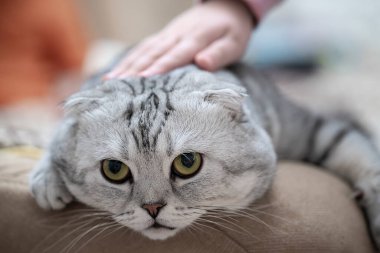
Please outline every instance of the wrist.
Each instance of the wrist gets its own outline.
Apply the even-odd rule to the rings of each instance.
[[[245,1],[241,0],[201,0],[197,2],[199,2],[203,3],[212,2],[222,5],[228,8],[232,8],[235,11],[239,12],[240,15],[243,15],[250,18],[252,27],[253,29],[257,25],[259,20],[255,13]]]

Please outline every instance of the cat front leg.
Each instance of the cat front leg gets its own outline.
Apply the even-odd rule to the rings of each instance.
[[[62,177],[72,166],[67,161],[75,155],[73,153],[75,149],[77,124],[75,120],[68,118],[63,121],[57,130],[51,143],[45,154],[33,170],[29,176],[30,191],[40,207],[47,210],[58,210],[63,208],[73,200],[73,196],[68,190]]]
[[[73,197],[65,185],[59,174],[57,166],[53,164],[49,154],[46,154],[39,162],[30,174],[29,179],[30,191],[40,207],[46,210],[57,210],[62,209],[69,203],[73,200]]]
[[[378,246],[380,246],[380,154],[371,140],[362,130],[349,123],[342,124],[342,129],[337,131],[335,140],[338,140],[327,156],[321,161],[316,160],[318,165],[325,167],[336,174],[342,177],[352,184],[353,187],[359,191],[359,203],[363,206],[368,218],[371,231],[374,239]]]
[[[360,203],[364,208],[367,214],[372,234],[378,246],[380,246],[380,153],[373,142],[371,137],[365,130],[352,120],[347,119],[329,118],[318,116],[314,117],[310,114],[308,120],[304,120],[303,130],[299,127],[295,127],[299,132],[308,133],[304,136],[297,134],[303,138],[293,139],[295,145],[302,145],[302,152],[299,152],[297,157],[293,156],[293,158],[305,161],[314,164],[331,172],[347,181],[352,187],[360,192],[359,196],[361,197]],[[295,132],[289,135],[297,136]]]
[[[359,201],[359,203],[363,206],[369,222],[370,229],[372,233],[373,238],[380,249],[380,176],[375,174],[375,176],[364,179],[357,183],[357,188],[361,191],[357,193],[357,197]]]

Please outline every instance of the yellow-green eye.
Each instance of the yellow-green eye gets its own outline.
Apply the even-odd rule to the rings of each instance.
[[[128,166],[121,162],[116,160],[103,160],[101,164],[101,172],[104,177],[109,181],[113,183],[122,183],[126,181],[131,178],[132,175]]]
[[[190,152],[188,153],[184,153],[180,155],[175,158],[172,164],[172,173],[177,176],[184,179],[189,178],[193,176],[198,173],[201,167],[202,163],[202,158],[201,154],[194,152]]]

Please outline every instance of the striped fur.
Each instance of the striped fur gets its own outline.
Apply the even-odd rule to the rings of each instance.
[[[204,72],[193,66],[188,66],[163,75],[146,78],[127,78],[123,80],[108,80],[92,79],[81,91],[68,99],[65,106],[66,116],[52,143],[50,150],[31,175],[31,189],[38,203],[45,208],[60,209],[72,200],[72,196],[82,202],[113,214],[115,220],[153,239],[165,239],[190,224],[210,208],[238,209],[246,206],[262,196],[270,185],[275,174],[275,158],[299,160],[321,166],[343,178],[354,187],[363,191],[365,197],[363,203],[367,209],[375,239],[379,241],[380,218],[379,183],[380,156],[365,131],[350,121],[314,114],[288,101],[264,77],[243,65],[237,65],[229,69],[213,73]],[[170,171],[171,163],[176,156],[187,151],[203,153],[204,164],[200,172],[191,179],[186,180],[173,177]],[[133,175],[133,183],[114,185],[104,180],[98,170],[101,159],[117,159],[129,165]],[[156,220],[172,229],[152,228],[152,218],[140,207],[147,203],[166,203]],[[200,205],[208,208],[199,209]]]

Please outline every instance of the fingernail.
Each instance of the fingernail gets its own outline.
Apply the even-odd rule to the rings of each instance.
[[[138,76],[145,77],[149,77],[147,76],[151,75],[149,71],[145,71],[138,73]]]
[[[113,71],[108,73],[105,75],[105,78],[110,79],[115,78],[117,76],[117,72]]]
[[[156,69],[152,69],[154,70],[146,70],[139,73],[137,74],[140,76],[146,77],[159,74],[161,73]]]
[[[125,73],[116,77],[119,79],[123,79],[129,77],[127,76],[131,76],[129,74]]]
[[[112,75],[108,74],[104,75],[103,74],[103,79],[111,79],[112,77]]]

